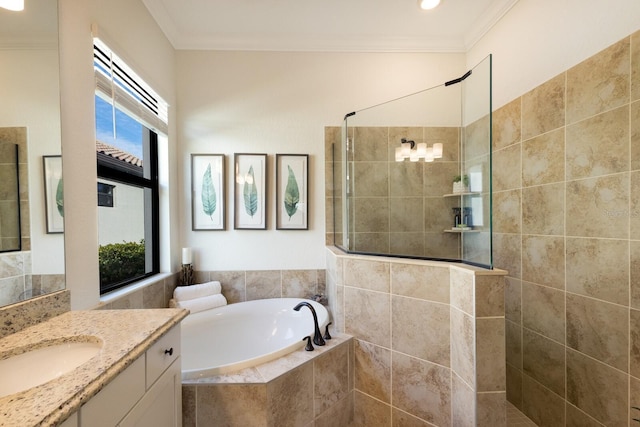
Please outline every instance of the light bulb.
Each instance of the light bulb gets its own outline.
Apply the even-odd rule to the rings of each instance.
[[[395,161],[397,162],[401,162],[405,159],[404,158],[402,154],[402,148],[400,147],[396,147],[395,150]]]
[[[0,7],[10,10],[15,11],[20,11],[24,10],[24,0],[0,0]]]
[[[413,162],[417,162],[419,159],[418,153],[416,149],[412,149],[410,152],[410,161]]]
[[[425,157],[425,162],[433,162],[434,160],[433,148],[432,147],[428,147],[427,150]]]
[[[424,158],[426,154],[427,148],[427,144],[425,143],[418,143],[417,146],[417,153],[420,158]]]
[[[422,10],[429,10],[434,8],[438,6],[440,4],[440,0],[419,0],[419,4]]]
[[[442,158],[443,154],[443,144],[441,143],[434,143],[433,146],[433,157],[436,158]]]
[[[403,142],[405,143],[401,143],[402,151],[402,156],[405,158],[409,158],[411,150],[411,143],[407,142]]]

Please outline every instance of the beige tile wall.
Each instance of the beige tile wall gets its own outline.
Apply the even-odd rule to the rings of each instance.
[[[505,425],[506,380],[505,363],[504,272],[485,270],[459,264],[367,256],[349,255],[334,247],[327,247],[327,292],[335,328],[355,337],[355,404],[354,427],[365,426],[387,427],[404,425],[421,426],[486,426],[496,427]]]
[[[494,265],[509,271],[505,297],[507,398],[539,425],[551,426],[634,425],[630,415],[639,416],[629,406],[640,406],[639,371],[637,362],[640,358],[640,292],[640,166],[640,33],[635,33],[514,100],[494,113]]]

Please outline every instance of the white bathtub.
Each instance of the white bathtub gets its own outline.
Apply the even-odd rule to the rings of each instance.
[[[191,314],[181,322],[182,379],[193,379],[227,373],[276,359],[297,349],[304,347],[303,337],[310,335],[313,339],[314,331],[313,317],[309,307],[303,307],[297,312],[292,309],[299,303],[305,300],[315,308],[322,334],[328,321],[328,312],[324,306],[314,301],[296,298],[275,298],[250,301],[232,304],[226,306]]]

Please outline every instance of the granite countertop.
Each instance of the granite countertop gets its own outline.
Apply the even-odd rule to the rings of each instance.
[[[148,349],[157,340],[186,316],[189,311],[182,309],[140,309],[138,310],[110,310],[70,311],[38,324],[0,339],[0,359],[14,353],[16,349],[28,347],[36,348],[43,342],[59,342],[97,339],[103,341],[103,346],[97,355],[79,367],[56,379],[24,391],[0,398],[0,426],[42,426],[57,425],[79,409],[81,405],[90,399]]]

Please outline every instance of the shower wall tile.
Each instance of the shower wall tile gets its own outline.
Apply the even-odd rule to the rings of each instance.
[[[627,306],[629,302],[629,243],[625,240],[597,239],[566,238],[567,250],[566,254],[567,290],[574,293],[604,300],[610,302]]]
[[[629,102],[630,86],[630,38],[627,37],[571,68],[567,72],[567,123],[571,124],[597,114],[620,106]]]
[[[566,407],[566,427],[603,427],[603,425],[573,405],[567,402]]]
[[[424,221],[423,217],[424,209],[424,199],[420,196],[418,197],[408,197],[400,198],[392,197],[389,199],[390,223],[389,227],[391,232],[408,232],[421,233],[424,228]]]
[[[423,128],[424,134],[424,142],[431,146],[434,143],[443,143],[443,157],[438,161],[449,162],[458,162],[460,154],[460,129],[457,127],[428,127]]]
[[[640,171],[635,171],[630,173],[630,211],[621,211],[629,216],[630,234],[630,239],[636,240],[640,240]]]
[[[629,354],[630,356],[629,373],[637,378],[640,378],[640,311],[631,308],[630,313],[629,332],[630,330],[629,341]],[[637,403],[640,403],[639,399]]]
[[[497,192],[515,189],[522,187],[522,159],[521,152],[522,144],[518,143],[509,146],[503,149],[494,151],[492,162],[493,173],[492,177],[493,181],[493,191]]]
[[[523,411],[523,375],[522,371],[516,368],[509,364],[506,364],[506,372],[507,400],[510,402],[520,410]]]
[[[270,270],[258,271],[246,271],[246,290],[247,300],[251,300],[271,298],[280,298],[282,295],[282,289],[281,285],[282,281],[282,274],[280,270]]]
[[[561,289],[565,289],[565,246],[563,237],[523,235],[522,246],[522,279],[526,281],[533,282],[538,284]]]
[[[640,309],[640,241],[630,241],[629,251],[630,249],[630,306],[636,309]]]
[[[423,233],[409,232],[399,233],[389,233],[389,239],[390,243],[389,248],[391,254],[399,254],[407,256],[411,256],[420,257],[424,255],[424,246]]]
[[[433,425],[418,418],[397,409],[392,408],[392,427],[430,427]]]
[[[448,305],[398,296],[392,296],[392,314],[391,318],[392,328],[392,348],[397,351],[444,366],[450,366],[450,318]]]
[[[519,369],[523,369],[522,346],[522,337],[523,331],[522,326],[508,320],[505,320],[505,337],[506,359],[507,363]]]
[[[506,392],[494,392],[490,393],[477,393],[477,427],[486,427],[505,426],[507,425],[506,414]]]
[[[353,200],[354,208],[354,215],[358,222],[358,226],[356,232],[389,232],[389,223],[390,219],[389,204],[390,202],[388,198],[362,198],[358,197]]]
[[[460,259],[460,241],[458,236],[452,233],[446,233],[438,232],[436,233],[425,233],[424,240],[424,256],[433,258],[456,259]]]
[[[565,349],[564,345],[560,344],[530,330],[524,328],[522,349],[523,353],[523,372],[530,377],[560,396],[565,396]]]
[[[363,161],[373,161],[386,162],[390,160],[388,146],[388,127],[354,127],[353,147],[354,159],[356,162]]]
[[[527,187],[564,181],[565,177],[565,132],[563,127],[549,132],[530,139],[522,143],[522,186]]]
[[[423,194],[423,172],[424,162],[413,162],[406,161],[402,162],[395,162],[389,163],[389,196],[398,197],[421,197]],[[377,173],[375,170],[371,173]],[[358,177],[355,178],[357,183]],[[386,186],[384,191],[387,191]]]
[[[562,397],[554,393],[527,375],[523,375],[523,412],[533,421],[539,426],[558,427],[563,427],[565,424],[565,403]]]
[[[452,306],[462,311],[471,316],[475,316],[474,283],[474,275],[466,271],[455,268],[451,268],[450,273],[450,301]]]
[[[355,391],[354,400],[354,423],[351,427],[367,427],[372,426],[387,427],[391,427],[391,408],[389,405],[379,401],[360,392]]]
[[[628,391],[629,377],[623,373],[615,369],[571,349],[567,349],[567,401],[605,425],[627,425],[627,420],[629,396]]]
[[[507,234],[494,232],[493,238],[494,264],[497,268],[501,268],[509,272],[509,276],[513,278],[521,278],[521,253],[522,247],[521,242],[522,238],[520,234]]]
[[[460,175],[460,165],[456,162],[447,162],[435,161],[430,163],[422,163],[424,166],[424,177],[422,183],[424,181],[423,196],[428,197],[441,197],[445,194],[450,194],[452,191],[454,177]]]
[[[640,101],[636,101],[630,105],[630,140],[631,144],[630,159],[630,170],[640,170]]]
[[[456,197],[425,197],[424,199],[423,228],[425,232],[437,233],[441,234],[443,230],[452,228],[455,224],[454,218],[453,207],[460,207],[460,198]]]
[[[635,101],[640,99],[640,31],[631,34],[631,101]]]
[[[497,192],[493,194],[493,230],[497,233],[521,233],[522,203],[522,189],[515,190]]]
[[[490,135],[490,123],[489,116],[485,115],[479,119],[464,128],[463,127],[462,138],[465,147],[464,158],[460,161],[466,161],[480,157],[488,154],[490,148],[488,143]]]
[[[353,249],[357,251],[378,253],[385,254],[390,252],[390,233],[383,233],[363,232],[361,233],[355,233],[351,238],[353,242]]]
[[[346,286],[359,287],[370,290],[388,293],[390,292],[390,262],[365,260],[354,258],[347,258],[344,262],[344,278]]]
[[[537,285],[527,282],[523,282],[522,287],[522,304],[523,326],[561,343],[565,343],[565,293],[555,289]]]
[[[491,391],[489,392],[505,391],[505,361],[506,357],[505,352],[505,323],[504,318],[495,317],[497,318],[476,318],[476,391],[481,392]]]
[[[505,292],[505,280],[504,276],[487,276],[477,275],[475,278],[475,314],[477,318],[486,317],[499,317],[504,316],[505,312],[504,304]]]
[[[452,410],[451,421],[451,425],[458,427],[476,427],[476,416],[475,405],[470,405],[470,402],[474,402],[476,398],[474,390],[456,375],[452,373],[451,390],[451,404]]]
[[[568,293],[566,299],[567,345],[572,348],[627,373],[629,364],[629,309],[621,306]]]
[[[310,424],[310,426],[317,427],[332,427],[336,425],[345,426],[350,426],[353,421],[354,406],[353,397],[353,392],[350,392],[347,397],[338,402],[328,410],[321,414],[314,420],[314,424]]]
[[[351,287],[345,287],[344,292],[345,328],[345,332],[368,342],[389,348],[391,344],[390,331],[390,323],[391,307],[389,294],[379,293]]]
[[[449,303],[450,297],[450,271],[448,266],[443,266],[435,265],[431,266],[406,264],[404,263],[391,263],[391,289],[393,294],[437,302]]]
[[[522,139],[527,140],[565,125],[565,74],[563,73],[551,79],[522,96]]]
[[[589,118],[566,127],[566,175],[568,180],[600,176],[620,172],[625,172],[629,170],[629,107],[626,105]]]
[[[475,386],[475,351],[474,347],[475,337],[475,325],[472,318],[461,311],[452,307],[450,311],[451,325],[450,324],[451,336],[451,370],[471,386]]]
[[[358,390],[386,403],[390,403],[391,395],[391,350],[359,340],[355,340],[355,388]]]
[[[449,369],[399,353],[394,352],[392,359],[392,400],[393,406],[408,412],[436,425],[451,425],[451,373]]]
[[[354,162],[353,170],[354,193],[356,197],[389,197],[389,175],[387,162]],[[405,196],[412,193],[400,193],[394,192],[393,194],[397,196]]]
[[[517,324],[521,325],[522,319],[522,284],[521,280],[507,276],[505,279],[505,318]]]
[[[339,148],[341,147],[342,133],[342,127],[338,126],[328,126],[324,128],[325,156],[325,161],[330,162],[332,159],[337,160],[341,160],[341,156],[342,152]],[[353,128],[348,129],[352,134]]]
[[[522,189],[522,233],[527,234],[558,235],[563,235],[564,231],[564,214],[565,210],[564,201],[564,183],[558,183],[526,188]]]
[[[521,141],[521,111],[522,107],[521,103],[522,99],[519,97],[506,104],[493,112],[493,146],[495,151],[506,147],[510,145]]]

